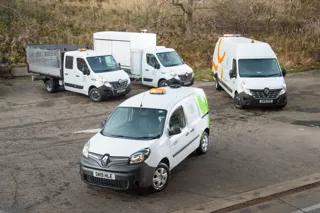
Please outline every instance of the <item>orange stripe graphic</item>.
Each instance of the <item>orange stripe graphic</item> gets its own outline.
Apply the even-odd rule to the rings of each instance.
[[[226,52],[224,52],[222,57],[220,57],[220,48],[222,40],[221,38],[218,45],[218,62],[221,64],[223,61],[226,55]]]
[[[212,66],[215,72],[216,70],[217,72],[218,66],[218,64],[217,66],[213,60],[212,62]]]

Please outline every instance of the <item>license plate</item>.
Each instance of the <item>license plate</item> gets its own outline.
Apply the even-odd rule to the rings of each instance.
[[[125,92],[125,89],[124,89],[117,90],[117,93],[120,93]]]
[[[260,103],[273,103],[273,100],[260,100]]]
[[[184,85],[187,85],[191,83],[190,81],[186,81],[188,82],[184,82]]]
[[[115,180],[115,174],[106,172],[98,171],[93,171],[93,176],[96,177],[106,179]]]

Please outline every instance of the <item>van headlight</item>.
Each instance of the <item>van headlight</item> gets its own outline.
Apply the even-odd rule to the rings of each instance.
[[[85,145],[83,149],[83,156],[85,156],[87,158],[89,154],[90,145],[90,141],[88,141]]]
[[[285,83],[282,89],[279,94],[279,96],[280,96],[286,93],[286,86]]]
[[[131,155],[129,160],[129,164],[136,164],[144,162],[150,155],[150,151],[151,152],[149,148],[144,148],[146,149],[143,149]]]
[[[104,85],[108,87],[112,87],[112,85],[101,76],[100,75],[99,80],[100,84]]]
[[[169,74],[173,77],[177,76],[177,75],[174,71],[170,70],[169,69]]]
[[[241,83],[244,93],[251,96],[252,96],[252,94],[250,90],[247,86],[244,81]]]

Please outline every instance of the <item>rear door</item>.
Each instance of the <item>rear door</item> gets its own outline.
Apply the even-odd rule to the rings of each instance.
[[[73,56],[67,56],[65,57],[64,70],[64,85],[67,90],[71,90],[73,91],[75,89],[74,84],[75,78],[74,67],[75,69],[74,62],[75,60]]]
[[[185,111],[186,115],[186,119],[187,125],[189,130],[188,135],[190,149],[188,149],[192,151],[194,150],[198,147],[200,139],[200,134],[198,133],[202,132],[200,123],[202,118],[201,119],[201,114],[199,110],[195,96],[189,96],[183,104]]]

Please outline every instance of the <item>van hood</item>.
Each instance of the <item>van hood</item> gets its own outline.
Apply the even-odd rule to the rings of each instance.
[[[245,83],[247,85],[248,89],[255,89],[260,90],[265,88],[274,89],[282,89],[285,83],[283,77],[269,77],[267,78],[242,78],[242,79]]]
[[[108,81],[109,82],[119,81],[120,79],[123,80],[129,80],[129,76],[128,75],[125,71],[121,70],[117,70],[119,71],[106,72],[102,73],[97,73],[98,79],[100,76],[104,78],[104,80]]]
[[[102,155],[109,154],[110,156],[123,157],[129,157],[134,153],[140,150],[145,148],[149,148],[154,142],[158,140],[159,139],[149,140],[135,140],[123,138],[117,138],[104,136],[100,133],[98,133],[90,139],[90,146],[89,151],[97,154]]]
[[[186,64],[181,65],[172,67],[168,67],[169,70],[171,70],[178,75],[183,75],[187,73],[189,74],[193,72],[192,68],[191,68]]]

